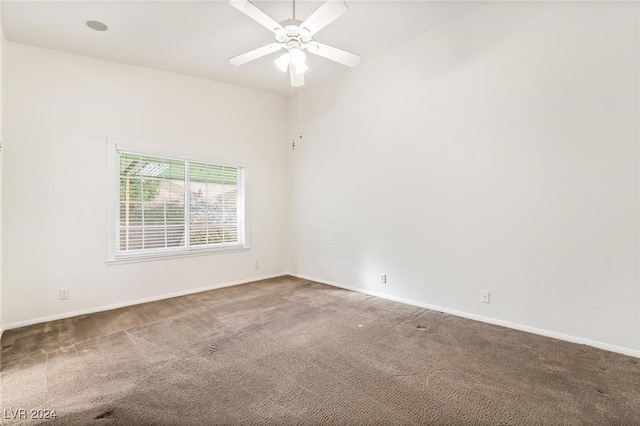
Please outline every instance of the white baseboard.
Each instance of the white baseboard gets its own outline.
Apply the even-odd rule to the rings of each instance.
[[[64,313],[6,324],[0,328],[0,339],[3,332],[7,330],[28,326],[36,324],[89,314],[135,305],[167,299],[212,290],[249,283],[289,275],[288,273],[281,273],[225,283],[194,289],[178,292],[118,303]]]
[[[0,327],[0,339],[4,331],[8,330],[56,320],[121,308],[138,304],[151,302],[232,286],[245,284],[257,281],[289,275],[304,279],[382,298],[449,314],[478,321],[527,332],[574,343],[586,345],[621,354],[640,358],[640,350],[627,348],[533,327],[465,312],[378,292],[366,290],[357,287],[351,286],[301,274],[289,272],[247,279],[178,292],[86,309],[64,313],[6,324]]]
[[[403,303],[445,313],[465,318],[518,330],[556,339],[590,346],[601,349],[634,357],[640,358],[640,350],[622,347],[592,340],[524,325],[474,314],[434,305],[400,297],[389,295],[384,293],[366,290],[359,288],[304,275],[290,272],[288,275],[328,285]]]

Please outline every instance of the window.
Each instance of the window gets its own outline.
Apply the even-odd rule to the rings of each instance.
[[[119,177],[119,190],[115,252],[116,258],[120,258],[191,252],[195,251],[245,248],[245,195],[244,181],[245,169],[242,167],[171,158],[118,150],[116,152]]]

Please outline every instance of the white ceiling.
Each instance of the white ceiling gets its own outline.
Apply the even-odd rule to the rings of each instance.
[[[12,41],[189,75],[273,92],[288,96],[292,93],[288,76],[277,69],[273,63],[277,53],[238,67],[228,64],[228,58],[275,41],[270,32],[223,1],[100,1],[96,2],[80,1],[61,2],[55,1],[2,1],[2,22],[6,38]],[[363,62],[462,14],[480,6],[479,2],[437,1],[363,1],[347,0],[349,11],[317,34],[313,39],[362,55]],[[347,70],[345,66],[308,54],[309,69],[305,75],[308,86]],[[256,5],[279,22],[291,17],[292,3],[279,1],[254,1]],[[316,1],[297,2],[296,17],[302,21],[323,3]],[[100,20],[110,27],[106,32],[91,31],[84,23],[89,20]]]

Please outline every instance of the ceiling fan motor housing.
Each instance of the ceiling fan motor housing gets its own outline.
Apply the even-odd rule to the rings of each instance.
[[[275,37],[277,42],[281,44],[284,48],[289,49],[295,48],[304,49],[306,46],[312,39],[310,32],[307,28],[301,27],[302,21],[294,19],[290,19],[280,22],[285,31],[279,30],[275,30]]]

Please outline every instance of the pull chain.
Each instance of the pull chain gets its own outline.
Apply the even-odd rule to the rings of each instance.
[[[291,114],[291,127],[292,135],[295,131],[295,101],[295,89],[296,88],[292,87],[292,94],[291,103],[292,107]],[[292,140],[292,151],[295,151],[295,137],[293,137]]]
[[[299,137],[300,143],[302,140],[303,135],[302,130],[302,101],[302,87],[299,87],[298,92],[298,97],[299,95],[298,102],[299,119],[298,122]]]
[[[292,114],[292,129],[293,133],[298,133],[298,139],[302,142],[303,134],[301,129],[302,121],[302,90],[301,86],[298,90],[298,96],[297,115],[296,112],[296,93],[295,88],[292,88],[293,97],[292,98],[292,103],[293,107]],[[294,136],[292,140],[292,150],[295,151],[296,143],[296,137]]]

